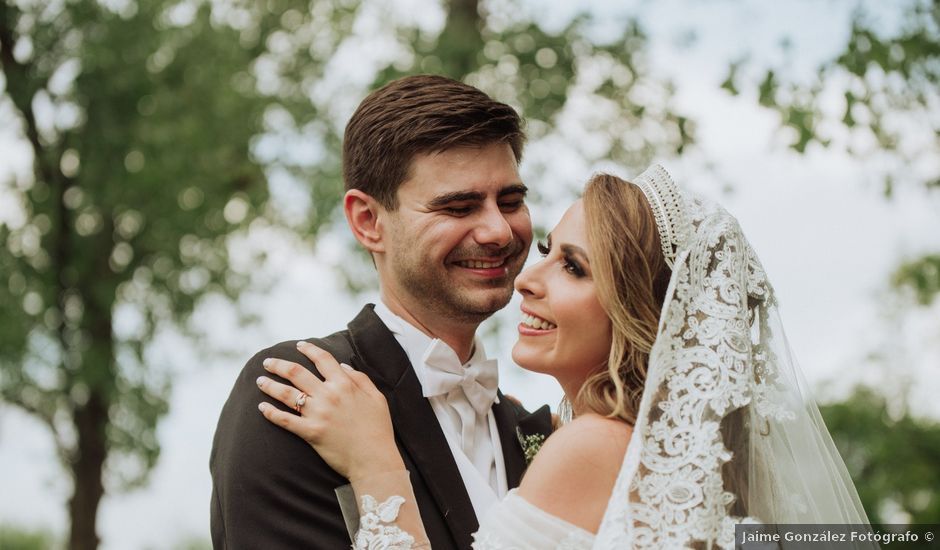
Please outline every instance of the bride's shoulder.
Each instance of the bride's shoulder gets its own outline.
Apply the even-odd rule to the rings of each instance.
[[[576,467],[579,471],[586,467],[619,470],[627,445],[632,434],[632,426],[620,420],[608,418],[597,414],[589,413],[580,416],[557,430],[547,439],[538,453],[527,475],[538,474],[543,470],[551,472],[559,468]],[[568,477],[572,476],[574,472],[566,471]]]
[[[543,510],[590,531],[594,532],[598,527],[624,457],[632,432],[632,427],[624,422],[594,414],[585,414],[559,429],[546,440],[528,469],[519,488],[519,495]]]

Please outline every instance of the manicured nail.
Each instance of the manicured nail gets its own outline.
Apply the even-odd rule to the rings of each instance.
[[[262,402],[258,404],[258,407],[259,411],[264,412],[266,409],[268,405],[268,403],[264,402]]]
[[[267,380],[266,377],[262,376],[259,376],[256,380],[256,384],[257,384],[259,388],[261,388],[266,380]]]
[[[267,358],[263,360],[263,367],[268,370],[270,369],[270,368],[273,364],[273,359],[269,358]]]
[[[306,347],[310,345],[308,342],[304,341],[301,340],[296,343],[296,346],[301,349]]]
[[[354,369],[349,365],[344,363],[340,363],[340,366],[346,370],[349,371],[353,371]]]

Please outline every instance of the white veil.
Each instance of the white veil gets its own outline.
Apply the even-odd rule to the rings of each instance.
[[[653,166],[634,180],[650,202],[672,273],[662,310],[657,337],[650,354],[647,379],[633,435],[593,548],[599,550],[654,548],[734,548],[735,523],[794,524],[868,524],[867,518],[851,481],[791,353],[779,319],[774,293],[763,269],[734,217],[713,202],[683,193],[661,166]]]

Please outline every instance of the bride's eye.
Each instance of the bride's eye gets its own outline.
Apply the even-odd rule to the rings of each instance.
[[[544,243],[541,241],[537,241],[536,245],[537,249],[541,256],[545,257],[549,254],[550,250],[549,246]]]
[[[569,257],[565,257],[563,266],[564,270],[572,275],[577,278],[581,278],[586,275],[585,271],[577,261]]]

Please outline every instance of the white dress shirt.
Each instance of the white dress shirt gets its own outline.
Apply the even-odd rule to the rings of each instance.
[[[487,406],[484,414],[476,413],[463,388],[457,386],[446,394],[428,396],[435,384],[428,380],[442,375],[425,361],[431,355],[437,356],[451,352],[458,364],[456,353],[439,339],[433,338],[395,314],[380,301],[375,307],[375,312],[392,333],[407,355],[444,434],[463,480],[478,518],[482,518],[485,511],[505,496],[508,490],[504,461],[499,436],[491,406]],[[480,340],[476,337],[471,359],[462,365],[463,370],[474,369],[495,370],[495,360],[488,360]],[[495,389],[496,372],[490,372],[491,381]],[[462,366],[455,366],[453,370],[460,370]],[[494,392],[494,402],[498,402]]]

